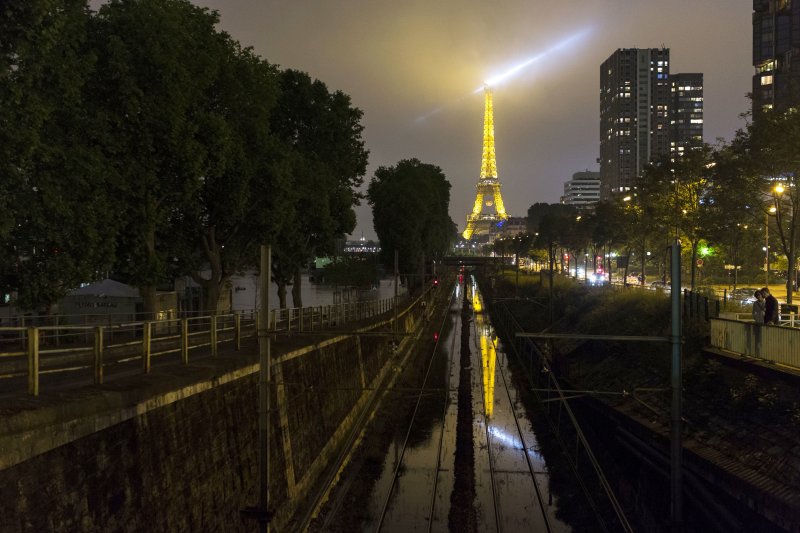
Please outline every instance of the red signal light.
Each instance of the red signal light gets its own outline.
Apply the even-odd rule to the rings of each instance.
[[[439,339],[439,332],[435,332],[433,336],[434,341],[438,341]]]

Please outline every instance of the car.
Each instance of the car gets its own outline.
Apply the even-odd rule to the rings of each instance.
[[[664,290],[668,291],[671,290],[671,286],[669,283],[662,281],[658,280],[651,283],[650,284],[650,288],[653,290]]]
[[[754,293],[760,289],[752,287],[744,287],[742,288],[738,288],[729,292],[728,299],[738,302],[742,304],[750,304],[754,302],[755,298]]]

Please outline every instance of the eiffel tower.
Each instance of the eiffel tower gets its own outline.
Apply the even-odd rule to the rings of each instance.
[[[497,173],[494,136],[493,107],[493,95],[491,87],[484,85],[485,103],[482,162],[480,175],[477,186],[477,193],[472,212],[468,215],[466,228],[462,235],[466,240],[470,240],[473,234],[486,234],[498,222],[508,218],[503,202],[500,190],[500,185]]]

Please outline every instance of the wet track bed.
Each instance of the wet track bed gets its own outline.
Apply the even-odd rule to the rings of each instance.
[[[531,425],[510,376],[507,356],[496,337],[476,285],[470,282],[453,287],[448,310],[439,328],[441,336],[417,355],[413,365],[385,395],[357,448],[342,469],[339,479],[310,528],[317,531],[570,531],[569,527],[555,517],[559,501],[549,493],[549,473]]]

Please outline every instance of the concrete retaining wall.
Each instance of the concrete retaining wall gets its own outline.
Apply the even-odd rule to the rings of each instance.
[[[258,471],[257,391],[258,367],[256,354],[207,360],[187,367],[175,367],[84,391],[72,398],[0,418],[0,531],[46,532],[51,531],[253,531],[255,524],[241,520],[239,510],[257,503]],[[276,356],[270,488],[275,531],[290,529],[291,517],[342,445],[366,402],[371,388],[376,387],[398,359],[387,336],[341,337]],[[402,331],[413,334],[421,323],[414,307],[400,318]],[[401,352],[415,342],[410,334],[401,345]]]

